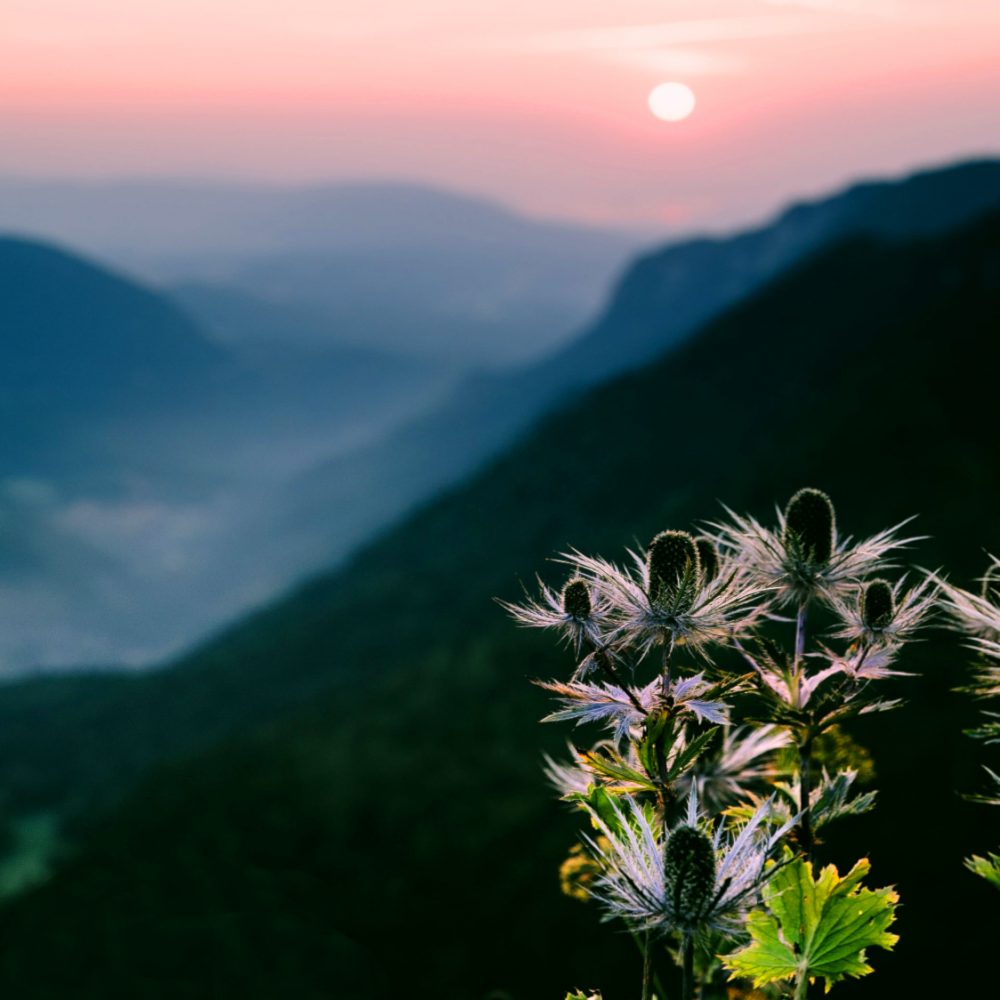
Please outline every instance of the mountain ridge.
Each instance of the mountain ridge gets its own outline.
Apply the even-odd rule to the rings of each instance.
[[[962,223],[984,207],[1000,205],[1000,161],[985,160],[913,174],[899,181],[865,181],[830,197],[792,206],[770,223],[733,236],[696,238],[641,255],[625,272],[600,316],[580,335],[547,360],[508,373],[484,374],[465,380],[439,408],[403,428],[372,449],[340,458],[301,475],[275,504],[260,531],[276,530],[293,541],[308,526],[320,526],[308,536],[310,545],[319,539],[330,561],[343,558],[355,544],[437,491],[455,484],[526,431],[531,423],[583,390],[682,343],[691,332],[796,261],[822,251],[823,241],[865,232],[904,236],[907,231],[929,233]],[[352,505],[349,492],[359,486],[371,499],[363,506]],[[339,511],[338,522],[324,535],[324,518],[329,510]],[[914,215],[913,206],[932,203],[924,218]]]
[[[186,684],[170,693],[169,674],[128,681],[146,699],[123,698],[146,745],[162,735],[166,699],[199,734],[214,711],[218,748],[164,767],[112,816],[95,821],[84,853],[49,884],[13,903],[0,918],[9,951],[0,963],[5,980],[39,996],[72,978],[77,995],[127,995],[137,982],[159,982],[167,995],[207,996],[219,984],[236,984],[246,997],[286,992],[364,998],[398,995],[400,975],[413,995],[475,1000],[499,989],[518,1000],[535,1000],[579,981],[612,992],[636,966],[631,943],[598,927],[594,911],[559,898],[555,870],[572,840],[571,826],[540,785],[538,752],[557,752],[563,735],[535,726],[545,703],[527,678],[565,673],[569,657],[506,621],[490,598],[517,596],[518,583],[568,544],[613,557],[635,537],[718,514],[713,498],[763,514],[804,483],[830,491],[843,530],[862,536],[919,510],[923,543],[916,558],[969,577],[981,570],[981,546],[995,549],[996,446],[990,389],[1000,349],[993,320],[1000,305],[1000,214],[948,235],[905,242],[856,237],[827,249],[760,290],[660,362],[617,378],[546,421],[467,484],[432,502],[359,553],[342,571],[318,578],[193,654],[173,676]],[[937,862],[955,865],[988,831],[982,809],[955,800],[952,785],[972,782],[977,769],[961,730],[975,710],[954,695],[956,644],[932,639],[913,648],[917,676],[898,682],[911,703],[888,722],[870,718],[856,728],[879,768],[880,807],[823,847],[836,860],[869,850],[881,881],[897,884],[905,902],[897,952],[879,958],[879,974],[853,987],[858,997],[903,994],[946,972],[951,989],[973,993],[982,971],[950,962],[953,947],[985,955],[991,928],[960,920],[941,926],[939,912],[974,912],[981,889],[975,879],[929,880],[926,838],[899,836],[918,801],[920,829],[933,837]],[[22,712],[8,700],[0,717],[4,787],[25,766],[26,689],[21,687]],[[245,715],[243,737],[217,723],[241,699],[257,700],[256,730]],[[315,704],[275,720],[274,692],[296,689]],[[317,929],[352,942],[332,969],[317,942]],[[135,741],[119,730],[115,745],[126,768],[136,765]],[[108,735],[108,719],[99,714],[86,724]],[[60,747],[83,775],[87,763]]]

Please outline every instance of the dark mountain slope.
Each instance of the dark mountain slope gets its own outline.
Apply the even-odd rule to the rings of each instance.
[[[203,392],[224,360],[224,352],[206,339],[196,325],[169,300],[69,253],[32,240],[0,237],[0,403],[0,418],[17,432],[8,436],[0,463],[3,472],[21,469],[58,444],[58,437],[72,432],[79,422],[155,413],[165,407],[177,407]]]
[[[280,309],[306,310],[328,322],[318,331],[320,343],[374,348],[440,363],[493,367],[525,362],[561,345],[600,304],[612,273],[641,243],[634,235],[524,217],[489,200],[407,183],[347,183],[300,187],[232,182],[170,181],[39,182],[0,178],[0,224],[70,242],[160,285],[199,283],[207,294],[248,293]]]
[[[5,672],[92,662],[141,662],[175,649],[325,562],[308,547],[304,553],[253,532],[264,496],[318,461],[371,442],[437,402],[453,383],[454,374],[429,364],[338,344],[328,329],[326,341],[294,343],[296,316],[269,315],[271,340],[228,344],[164,296],[66,251],[31,240],[0,238],[0,520],[0,664]],[[239,325],[257,304],[251,302],[231,320]]]
[[[550,361],[550,371],[569,379],[589,382],[654,358],[673,342],[682,339],[725,305],[736,301],[760,283],[821,246],[851,234],[909,238],[944,232],[1000,204],[1000,161],[980,161],[918,173],[903,180],[863,182],[827,199],[794,205],[769,224],[729,238],[707,238],[669,246],[640,258],[628,271],[605,312],[592,329]]]
[[[598,927],[595,912],[559,898],[554,871],[571,838],[571,826],[549,798],[537,769],[541,747],[558,751],[561,735],[535,725],[545,702],[526,679],[565,672],[569,657],[509,624],[489,599],[513,595],[547,556],[569,545],[614,556],[626,542],[718,512],[715,497],[762,515],[805,482],[833,493],[844,530],[865,534],[916,511],[931,540],[919,547],[920,563],[945,563],[962,580],[981,569],[981,546],[997,549],[998,456],[992,398],[1000,352],[995,319],[1000,303],[1000,217],[957,234],[912,246],[856,239],[812,260],[721,319],[668,359],[609,385],[553,418],[466,487],[422,510],[337,573],[314,582],[159,677],[132,680],[127,705],[139,732],[128,734],[99,712],[93,749],[111,741],[131,765],[179,742],[164,735],[184,729],[205,738],[337,682],[308,713],[159,772],[111,818],[92,827],[90,845],[47,886],[13,903],[0,925],[4,984],[21,996],[305,996],[548,997],[573,984],[602,986],[610,997],[634,989],[634,955],[628,940]],[[957,996],[982,993],[991,929],[987,922],[940,918],[987,906],[989,889],[961,871],[960,857],[991,842],[988,811],[957,800],[954,789],[975,784],[976,768],[961,730],[974,711],[951,693],[966,655],[950,639],[923,643],[907,663],[921,674],[895,685],[911,702],[894,716],[869,720],[856,734],[874,752],[882,792],[877,813],[848,825],[824,850],[841,863],[869,851],[878,883],[896,882],[904,900],[897,953],[875,957],[878,975],[851,988],[858,997],[922,995],[931,981]],[[38,758],[36,743],[11,741],[9,697],[0,728],[5,784]],[[73,757],[80,737],[63,718],[47,742]],[[322,946],[327,935],[338,950],[334,968]],[[56,722],[52,714],[35,718],[36,732]]]
[[[297,532],[308,532],[311,545],[320,542],[332,560],[420,500],[471,472],[478,464],[510,443],[542,414],[584,387],[646,362],[687,338],[701,325],[798,260],[832,241],[854,233],[900,237],[939,233],[1000,202],[1000,163],[989,161],[930,171],[899,181],[860,184],[832,197],[789,209],[771,223],[735,236],[685,241],[643,256],[625,272],[602,316],[576,340],[546,361],[510,374],[467,380],[447,404],[364,452],[340,458],[298,479],[260,528],[294,538]],[[370,498],[363,506],[355,502],[359,493]],[[331,509],[339,515],[333,520],[325,516]]]
[[[8,237],[0,239],[0,293],[3,311],[4,344],[3,387],[5,391],[61,393],[72,398],[87,392],[98,398],[110,392],[154,391],[161,385],[175,386],[182,379],[220,360],[222,354],[170,300],[53,246],[29,240]]]

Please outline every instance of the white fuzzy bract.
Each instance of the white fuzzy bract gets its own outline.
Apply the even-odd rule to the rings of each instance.
[[[608,603],[600,591],[593,585],[589,585],[590,613],[584,617],[577,617],[567,612],[563,605],[563,595],[548,586],[538,578],[539,598],[528,598],[520,604],[503,601],[497,601],[522,627],[554,629],[562,633],[564,639],[570,643],[578,655],[586,643],[596,647],[603,647]]]
[[[640,725],[647,714],[655,709],[664,695],[661,678],[656,678],[644,687],[627,690],[616,685],[578,681],[563,682],[553,681],[538,682],[540,687],[557,696],[562,707],[544,718],[543,722],[573,721],[579,724],[590,722],[604,724],[613,730],[615,740],[619,742]],[[676,679],[670,683],[665,693],[672,701],[675,713],[689,715],[702,722],[727,725],[729,721],[729,707],[726,703],[704,697],[713,688],[701,673],[693,677]]]
[[[614,801],[615,825],[609,825],[591,808],[591,818],[607,843],[590,840],[590,845],[604,869],[589,891],[605,907],[605,919],[622,918],[631,928],[665,934],[677,931],[699,935],[715,931],[731,935],[739,933],[766,877],[765,867],[794,821],[790,821],[775,830],[769,830],[766,821],[770,814],[770,802],[763,803],[744,825],[728,830],[721,820],[710,837],[716,860],[715,882],[696,928],[689,926],[685,915],[677,912],[665,875],[663,830],[632,797],[625,797],[623,806]],[[693,792],[689,797],[685,826],[700,826],[697,795]]]
[[[721,746],[716,754],[701,758],[693,769],[682,776],[678,784],[685,791],[695,790],[698,798],[713,810],[718,811],[748,797],[755,786],[775,775],[769,759],[778,750],[790,744],[791,738],[786,729],[775,725],[765,725],[755,729],[748,726],[738,726],[723,731]]]
[[[905,576],[892,587],[893,603],[893,617],[882,627],[874,628],[865,622],[861,598],[863,587],[859,585],[846,594],[835,592],[828,603],[841,621],[831,636],[870,646],[898,646],[910,639],[927,621],[938,600],[938,582],[932,574],[915,586],[905,589]]]
[[[899,538],[899,532],[911,518],[855,544],[851,537],[838,538],[835,532],[833,550],[829,560],[818,563],[809,561],[793,548],[785,545],[786,523],[784,512],[777,510],[778,530],[769,529],[752,517],[740,515],[726,508],[730,522],[712,525],[717,531],[718,547],[762,585],[770,589],[776,606],[801,605],[814,597],[828,603],[845,596],[863,580],[876,572],[893,568],[893,564],[885,560],[888,554],[918,540],[920,537]]]
[[[604,559],[586,556],[576,552],[564,554],[562,558],[582,576],[591,581],[607,603],[612,641],[635,648],[642,656],[668,636],[673,642],[685,644],[695,653],[700,653],[712,643],[726,643],[732,635],[744,632],[759,619],[768,588],[724,561],[714,578],[694,580],[693,592],[684,592],[683,600],[672,601],[669,587],[657,599],[653,599],[646,554],[628,550],[633,564],[631,569],[622,568]]]

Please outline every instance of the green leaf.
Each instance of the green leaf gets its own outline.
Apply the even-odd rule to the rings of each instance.
[[[618,832],[620,825],[620,814],[616,808],[609,794],[602,788],[598,786],[591,786],[586,795],[581,797],[581,801],[589,805],[593,813],[613,832]]]
[[[602,1000],[600,992],[585,994],[582,992],[575,992],[573,993],[567,993],[565,1000]]]
[[[899,938],[887,930],[894,920],[898,896],[890,887],[871,891],[859,885],[871,867],[867,859],[862,859],[842,878],[833,865],[825,867],[815,881],[812,866],[799,858],[778,870],[763,891],[767,911],[756,910],[749,915],[747,927],[752,939],[751,944],[722,960],[734,977],[752,978],[755,987],[794,977],[801,983],[823,976],[826,990],[846,976],[859,977],[874,971],[867,963],[865,949],[871,945],[891,949]]]
[[[996,888],[1000,890],[1000,855],[990,853],[986,859],[975,855],[965,860],[965,865],[970,871],[983,878]]]
[[[674,781],[698,759],[705,751],[719,729],[719,726],[713,726],[705,732],[696,737],[689,743],[670,761],[667,775],[668,781]]]
[[[630,766],[618,755],[607,750],[601,751],[592,750],[582,753],[582,759],[591,771],[613,781],[621,783],[623,791],[643,790],[652,791],[657,787],[648,777]]]

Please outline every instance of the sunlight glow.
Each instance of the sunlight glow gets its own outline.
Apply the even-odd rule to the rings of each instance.
[[[666,122],[679,122],[689,117],[695,106],[696,100],[693,91],[684,84],[676,82],[666,82],[658,85],[650,93],[648,99],[649,108],[655,117]]]

